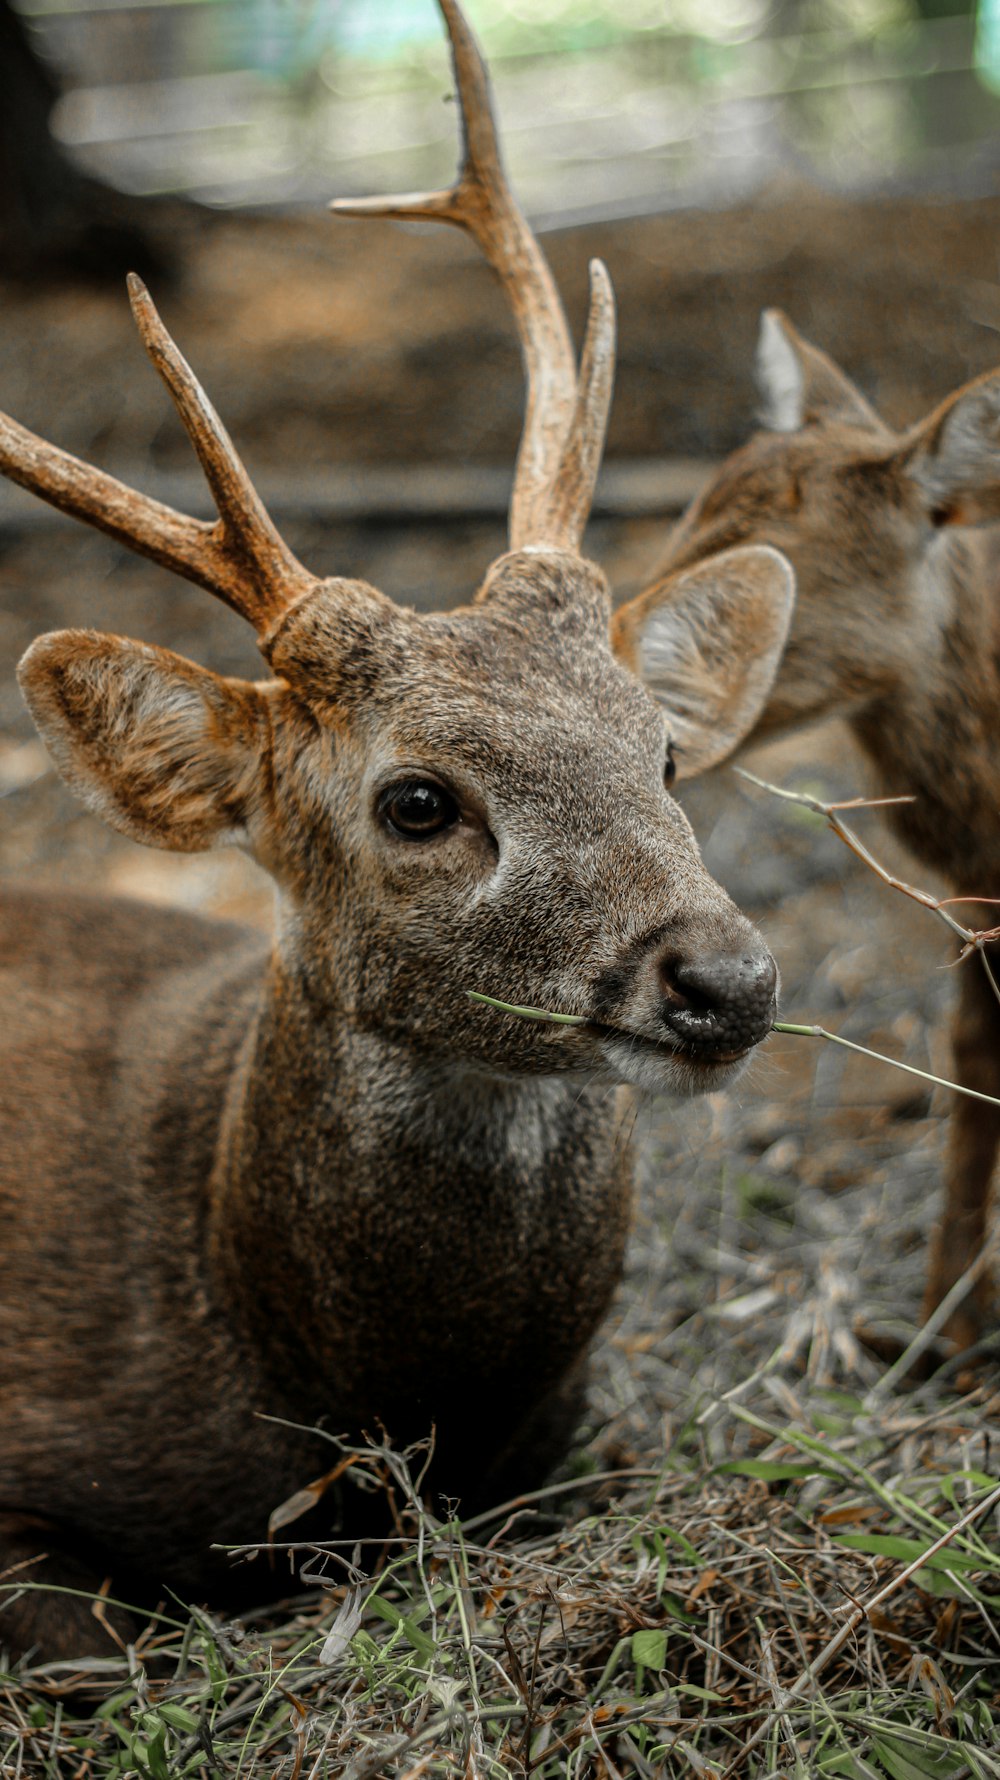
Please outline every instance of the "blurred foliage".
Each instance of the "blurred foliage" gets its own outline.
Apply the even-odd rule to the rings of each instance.
[[[928,19],[973,15],[974,0],[758,0],[479,0],[469,9],[484,40],[499,55],[579,51],[636,38],[692,36],[720,43],[744,43],[761,36],[844,35],[864,40]],[[239,53],[241,64],[272,68],[281,63],[317,64],[326,53],[393,59],[438,43],[441,27],[431,0],[282,0],[160,0],[142,7],[109,5],[106,0],[17,0],[17,9],[29,20],[88,19],[92,30],[110,15],[126,15],[127,29],[140,30],[137,12],[189,16],[186,26],[204,53],[225,44]]]
[[[470,15],[493,68],[512,174],[529,209],[548,214],[651,208],[659,202],[732,202],[789,169],[841,188],[916,176],[951,189],[991,183],[1000,64],[1000,0],[981,0],[978,33],[973,0],[469,0]],[[73,0],[16,0],[67,89],[52,118],[55,133],[89,173],[134,192],[186,191],[214,202],[310,202],[337,192],[435,183],[446,176],[452,153],[450,125],[440,106],[445,62],[435,0]]]

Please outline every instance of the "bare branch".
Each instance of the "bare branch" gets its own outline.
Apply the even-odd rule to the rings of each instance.
[[[985,949],[988,944],[1000,939],[1000,926],[987,929],[972,929],[958,922],[949,912],[949,906],[957,902],[996,904],[1000,899],[970,895],[938,898],[891,874],[875,857],[854,832],[840,819],[839,811],[846,809],[874,808],[916,801],[913,795],[873,799],[859,798],[828,802],[772,784],[738,765],[733,769],[738,775],[781,799],[795,803],[823,816],[834,833],[886,886],[899,892],[935,914],[963,944],[955,963],[962,963],[973,951],[978,954],[995,996],[1000,1000],[1000,988]]]

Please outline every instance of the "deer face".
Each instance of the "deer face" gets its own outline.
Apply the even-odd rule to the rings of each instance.
[[[78,632],[41,639],[23,660],[20,680],[37,723],[63,773],[89,804],[138,840],[189,850],[231,840],[248,847],[277,880],[283,895],[282,958],[319,1018],[327,1008],[394,1041],[510,1072],[580,1068],[685,1091],[722,1082],[771,1025],[776,974],[770,955],[702,867],[691,832],[664,785],[676,769],[692,774],[729,754],[761,713],[786,636],[793,586],[789,565],[770,548],[725,552],[643,601],[611,649],[607,584],[579,552],[601,457],[614,376],[614,300],[606,269],[592,262],[589,317],[579,366],[550,270],[505,181],[484,63],[457,0],[442,0],[463,118],[464,165],[449,191],[335,206],[341,211],[435,218],[469,230],[499,276],[517,321],[529,392],[508,521],[512,552],[495,564],[471,608],[428,619],[398,609],[365,584],[311,577],[284,543],[258,498],[222,424],[138,280],[130,280],[133,309],[145,347],[169,389],[208,478],[220,517],[210,528],[147,499],[0,418],[0,469],[204,586],[251,620],[277,681],[268,687],[223,680],[162,651]],[[530,1026],[472,1005],[469,990],[578,1017],[579,1027]]]
[[[771,1026],[775,969],[758,936],[704,869],[688,823],[666,787],[675,763],[697,769],[754,719],[785,630],[755,627],[752,606],[791,604],[789,571],[772,552],[742,552],[688,578],[687,593],[673,591],[671,618],[724,596],[756,638],[762,681],[748,687],[746,651],[733,650],[727,709],[726,734],[681,708],[664,708],[611,651],[607,586],[599,571],[568,551],[519,551],[498,562],[475,604],[450,614],[415,615],[361,585],[323,587],[292,606],[263,646],[280,679],[264,686],[223,680],[155,649],[75,632],[42,639],[22,663],[22,684],[40,729],[69,782],[116,827],[153,844],[190,849],[231,841],[247,847],[281,886],[283,965],[302,979],[313,1004],[431,1054],[461,1058],[499,1072],[582,1070],[689,1092],[724,1081]],[[519,1020],[471,1003],[468,990],[583,1018],[580,1029]],[[714,671],[688,636],[694,686]]]
[[[730,457],[673,531],[664,568],[672,575],[732,546],[767,543],[785,553],[796,571],[797,599],[788,644],[756,738],[804,720],[857,710],[919,674],[933,627],[944,615],[928,608],[923,588],[950,525],[980,523],[1000,516],[1000,375],[991,374],[964,388],[906,435],[895,435],[834,363],[799,336],[783,316],[769,311],[763,317],[757,367],[767,429]]]

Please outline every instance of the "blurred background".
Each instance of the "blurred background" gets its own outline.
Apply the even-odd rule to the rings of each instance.
[[[892,181],[929,181],[967,190],[988,179],[994,165],[1000,47],[996,0],[976,14],[969,0],[481,0],[474,15],[502,100],[510,168],[531,214],[564,219],[731,200],[790,170],[840,189],[870,189]],[[51,114],[52,133],[80,168],[131,193],[183,192],[213,204],[289,205],[349,191],[414,187],[436,177],[451,157],[453,120],[443,107],[440,27],[431,0],[49,0],[13,0],[31,47],[51,70],[60,90]]]

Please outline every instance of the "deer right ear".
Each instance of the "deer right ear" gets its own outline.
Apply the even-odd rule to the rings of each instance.
[[[689,778],[727,758],[753,728],[766,704],[787,638],[795,596],[794,574],[790,562],[770,546],[746,546],[725,552],[644,593],[616,613],[611,632],[617,656],[639,676],[668,713],[672,739],[676,743],[678,776]]]
[[[778,432],[794,432],[808,424],[838,421],[884,433],[883,422],[856,387],[826,354],[805,341],[780,310],[770,309],[762,313],[755,366],[757,385],[763,402],[762,421],[765,426]]]
[[[935,525],[991,523],[1000,518],[1000,371],[992,371],[963,386],[907,435],[901,455],[902,466],[918,487]]]
[[[259,782],[259,768],[267,732],[264,692],[253,683],[225,679],[165,650],[87,631],[64,631],[41,637],[30,647],[18,667],[19,683],[34,720],[62,777],[87,806],[121,832],[140,842],[179,851],[199,851],[219,843],[244,841]]]

